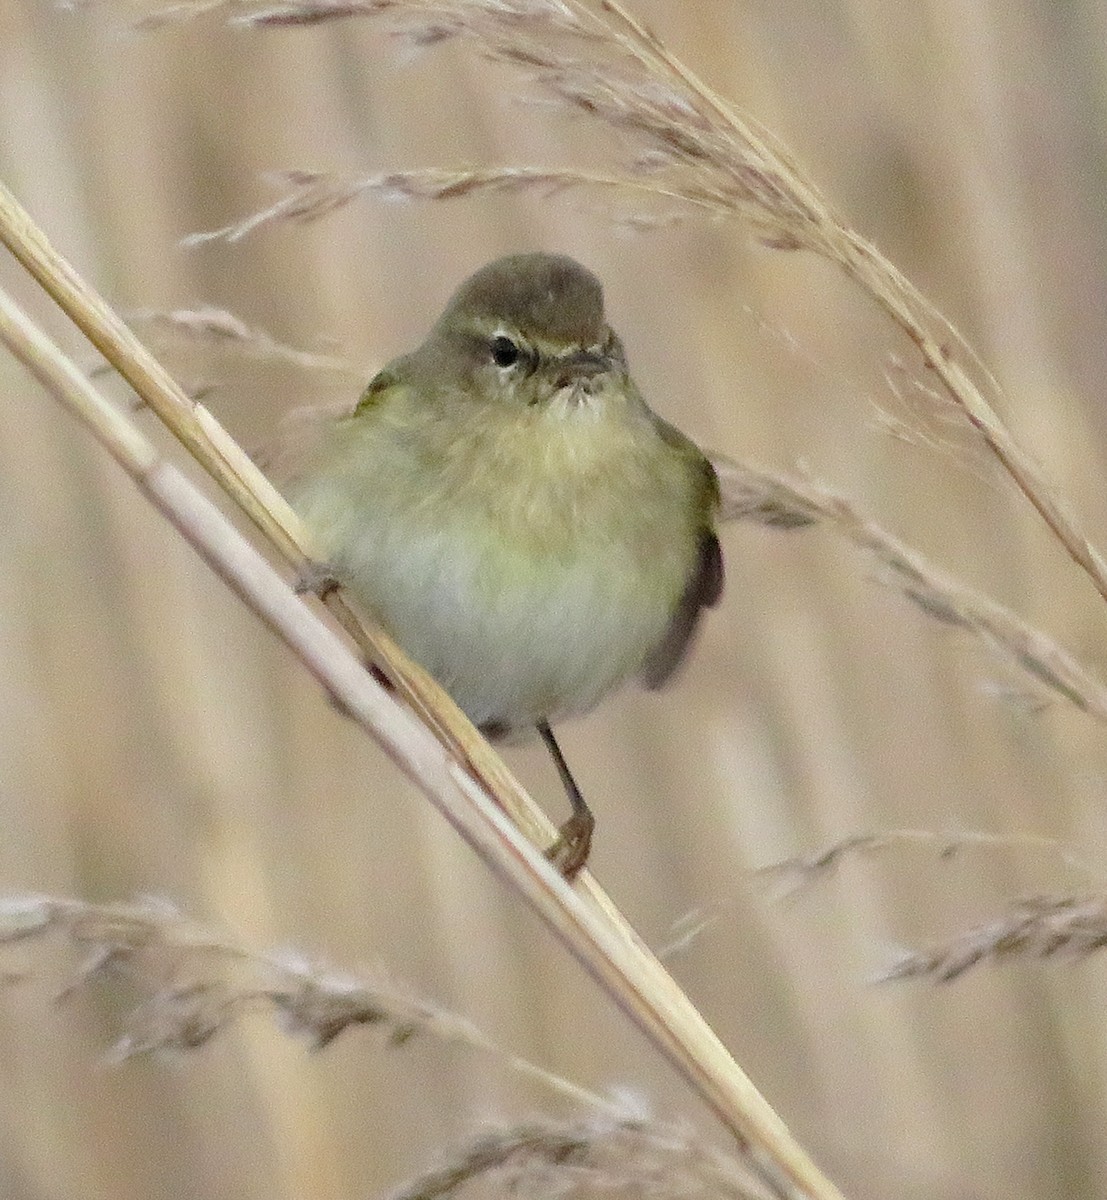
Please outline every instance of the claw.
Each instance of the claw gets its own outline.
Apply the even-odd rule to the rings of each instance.
[[[341,581],[330,563],[305,560],[293,583],[293,588],[297,595],[314,594],[321,600],[324,600],[341,586]]]
[[[559,871],[566,881],[572,883],[586,863],[590,852],[594,825],[594,821],[590,812],[575,812],[560,828],[556,839],[546,852],[546,857]]]

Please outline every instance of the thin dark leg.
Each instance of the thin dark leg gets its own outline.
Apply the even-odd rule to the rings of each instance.
[[[543,721],[538,723],[537,728],[552,757],[575,814],[580,813],[592,815],[572,775],[565,758],[548,723]]]
[[[571,881],[585,865],[589,854],[594,826],[594,817],[572,775],[564,756],[548,723],[542,720],[536,726],[553,760],[572,807],[572,815],[559,830],[558,838],[546,854],[558,867],[565,878]]]

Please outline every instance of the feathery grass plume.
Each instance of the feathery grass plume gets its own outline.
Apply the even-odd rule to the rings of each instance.
[[[1012,850],[1046,855],[1087,878],[1097,879],[1103,876],[1092,864],[1084,860],[1059,838],[1029,834],[999,834],[973,830],[944,831],[905,828],[870,832],[859,832],[837,840],[816,853],[788,858],[756,869],[755,876],[783,885],[786,895],[819,880],[838,868],[845,859],[876,855],[892,849],[920,847],[933,850],[941,860],[949,861],[971,850]]]
[[[131,325],[142,327],[157,347],[177,341],[211,347],[221,352],[233,352],[253,361],[291,366],[305,371],[335,373],[362,380],[370,373],[366,367],[341,356],[304,350],[281,342],[262,329],[250,325],[226,309],[203,305],[198,307],[167,310],[150,308],[133,309],[123,315]]]
[[[971,473],[975,478],[994,485],[998,465],[973,427],[965,421],[960,409],[944,394],[925,380],[917,377],[900,355],[889,355],[884,372],[884,379],[890,399],[883,403],[873,400],[874,424],[877,430],[900,443],[933,452]]]
[[[1032,897],[1015,901],[995,919],[973,927],[951,938],[921,950],[906,952],[877,977],[878,982],[925,978],[941,983],[952,982],[983,961],[1016,958],[1064,957],[1068,959],[1083,959],[1107,945],[1107,894],[1091,894],[1083,896],[1061,895]]]
[[[521,70],[536,89],[571,112],[597,119],[641,149],[626,162],[623,184],[636,190],[653,189],[698,208],[746,220],[767,245],[780,249],[807,250],[835,264],[865,291],[916,347],[939,392],[963,414],[1069,554],[1107,601],[1107,561],[1082,533],[1035,461],[1016,443],[992,406],[1003,392],[957,330],[877,249],[853,230],[834,211],[784,147],[755,120],[730,106],[704,83],[617,0],[379,0],[288,0],[263,8],[234,0],[235,23],[265,27],[384,15],[404,18],[400,35],[418,47],[456,39],[472,40],[490,58]],[[311,203],[319,213],[349,201],[360,190],[348,184]],[[283,201],[263,213],[226,227],[222,236],[234,236],[274,218]],[[428,193],[435,198],[451,198],[478,190],[477,172],[467,182]],[[512,175],[521,182],[530,168],[494,168],[483,177],[506,187]],[[302,206],[295,189],[286,201],[292,214]],[[559,186],[569,183],[575,173],[558,171]],[[212,3],[202,0],[195,15],[213,11]],[[179,17],[188,13],[188,3],[172,8]]]
[[[233,240],[270,221],[316,219],[362,195],[453,200],[479,191],[597,187],[651,195],[693,210],[719,216],[745,215],[769,244],[799,248],[793,225],[811,217],[805,201],[785,188],[772,160],[753,150],[738,163],[713,104],[667,67],[646,32],[605,2],[598,10],[574,0],[358,0],[291,0],[267,5],[241,0],[219,3],[173,4],[172,19],[206,15],[223,8],[235,24],[273,28],[361,17],[391,16],[395,36],[420,49],[452,40],[471,40],[489,58],[521,70],[544,97],[568,112],[601,120],[631,144],[620,176],[600,176],[573,169],[553,170],[529,165],[389,173],[360,180],[292,171],[282,177],[289,193],[267,210],[211,234],[194,235],[193,241],[221,236]]]
[[[943,831],[905,828],[850,834],[811,854],[793,856],[753,870],[754,879],[770,884],[776,899],[787,899],[824,879],[845,861],[854,857],[872,856],[896,849],[920,847],[934,851],[940,860],[949,861],[972,851],[1011,850],[1041,855],[1051,858],[1087,879],[1097,881],[1104,876],[1091,863],[1081,858],[1062,839],[1032,834],[998,834],[976,830]],[[668,941],[657,950],[658,957],[666,962],[690,949],[706,930],[718,924],[732,904],[723,901],[709,906],[699,906],[685,913],[672,923]]]
[[[688,198],[652,182],[584,172],[576,169],[560,170],[521,166],[483,168],[425,169],[377,173],[365,176],[350,176],[332,172],[293,170],[267,173],[266,179],[286,189],[276,202],[240,221],[214,230],[191,234],[182,239],[182,246],[194,246],[217,240],[235,242],[268,225],[282,223],[305,224],[319,220],[367,194],[387,202],[458,199],[482,193],[535,191],[548,198],[568,189],[588,188],[620,193],[630,191],[675,202],[686,202]],[[629,221],[649,222],[655,218],[643,214],[624,218]],[[656,220],[673,220],[673,215]]]
[[[719,478],[722,497],[721,520],[748,520],[775,528],[792,529],[821,524],[831,528],[871,556],[876,563],[878,580],[896,589],[932,619],[975,635],[1002,661],[1096,720],[1107,723],[1107,689],[1069,651],[998,603],[946,577],[920,554],[862,515],[846,498],[811,482],[741,464],[721,455],[710,455]]]
[[[572,1197],[619,1196],[647,1196],[658,1200],[783,1200],[795,1194],[746,1155],[741,1159],[725,1156],[685,1130],[626,1116],[570,1122],[537,1121],[484,1133],[463,1144],[445,1161],[388,1193],[385,1200],[448,1200],[477,1180],[498,1184],[503,1193],[536,1199],[565,1200]]]
[[[401,1046],[418,1034],[492,1054],[505,1065],[575,1104],[603,1113],[623,1112],[625,1106],[589,1091],[499,1047],[473,1023],[418,995],[380,968],[370,974],[342,971],[290,951],[260,952],[192,920],[165,899],[145,896],[130,903],[96,904],[65,898],[31,895],[0,899],[0,948],[60,936],[80,955],[80,963],[60,993],[63,999],[107,976],[126,978],[141,998],[126,1019],[127,1031],[114,1046],[115,1057],[127,1058],[159,1051],[187,1051],[204,1045],[243,1015],[268,1012],[288,1034],[304,1038],[315,1051],[328,1047],[341,1033],[358,1026],[380,1026],[391,1045]],[[36,972],[26,969],[0,976],[0,982],[23,982]]]

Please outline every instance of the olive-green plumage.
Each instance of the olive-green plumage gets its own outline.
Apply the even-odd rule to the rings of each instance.
[[[713,527],[719,492],[712,468],[696,446],[649,410],[628,374],[622,345],[605,322],[600,281],[567,257],[530,253],[487,265],[460,287],[422,345],[379,372],[352,414],[336,422],[290,493],[312,534],[320,557],[402,645],[444,685],[474,722],[499,735],[520,733],[594,706],[611,688],[636,675],[651,687],[663,684],[683,657],[703,606],[716,603],[723,586],[722,560]]]
[[[717,602],[723,586],[723,561],[714,528],[719,486],[708,460],[688,439],[652,413],[629,377],[622,345],[605,321],[601,285],[594,275],[565,256],[533,254],[503,258],[481,269],[460,287],[420,348],[392,362],[372,380],[354,411],[332,425],[289,493],[330,570],[490,736],[511,737],[538,729],[554,757],[574,810],[551,854],[570,878],[586,860],[594,822],[554,739],[550,723],[593,707],[610,689],[635,676],[655,688],[672,674],[690,644],[702,609]]]

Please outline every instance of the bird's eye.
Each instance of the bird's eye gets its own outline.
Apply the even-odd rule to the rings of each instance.
[[[521,352],[519,347],[511,338],[501,334],[494,337],[491,342],[491,352],[493,360],[500,367],[510,367],[519,360]]]

